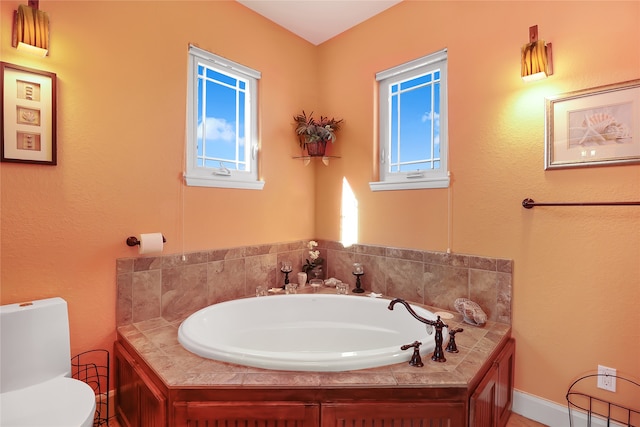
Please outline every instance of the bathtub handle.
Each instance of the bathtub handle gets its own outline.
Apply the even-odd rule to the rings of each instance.
[[[417,367],[421,367],[424,366],[420,356],[419,349],[422,344],[422,343],[418,341],[415,341],[411,344],[409,344],[401,346],[401,350],[406,350],[410,348],[414,348],[413,354],[409,362],[409,365]]]
[[[448,352],[453,353],[458,353],[459,351],[456,344],[455,339],[455,335],[458,333],[463,332],[463,328],[458,328],[450,330],[449,331],[449,342],[445,350]]]

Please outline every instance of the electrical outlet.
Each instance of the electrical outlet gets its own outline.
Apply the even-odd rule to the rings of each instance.
[[[616,390],[616,369],[598,365],[598,370],[597,387],[608,391],[615,392]]]

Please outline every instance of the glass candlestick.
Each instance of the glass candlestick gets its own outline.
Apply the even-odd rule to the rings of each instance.
[[[289,282],[289,278],[288,275],[292,270],[292,266],[291,261],[287,260],[283,260],[281,264],[281,272],[285,274],[284,284],[282,288],[284,289]]]
[[[351,291],[354,293],[364,293],[364,289],[361,286],[361,281],[360,277],[365,274],[363,272],[357,273],[355,271],[352,273],[355,277],[356,275],[356,288],[355,288]]]

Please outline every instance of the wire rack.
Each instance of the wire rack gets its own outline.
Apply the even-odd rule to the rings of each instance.
[[[109,425],[109,400],[108,396],[109,388],[110,363],[109,352],[106,350],[97,349],[84,352],[77,355],[71,359],[72,377],[88,384],[93,389],[96,396],[96,409],[93,426],[95,427]]]
[[[568,404],[570,427],[586,425],[586,427],[597,426],[621,426],[636,427],[640,426],[640,408],[635,409],[593,396],[587,393],[576,390],[594,382],[599,376],[605,376],[605,374],[590,374],[582,377],[572,383],[568,390],[566,397]],[[612,375],[616,380],[618,385],[622,385],[621,383],[628,383],[631,396],[639,396],[634,401],[640,405],[640,384],[629,379],[616,375]],[[580,410],[579,416],[574,417],[572,413],[572,409],[576,409]]]

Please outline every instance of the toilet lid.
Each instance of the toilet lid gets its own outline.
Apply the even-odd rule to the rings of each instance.
[[[87,384],[81,381],[66,377],[58,377],[51,380],[28,387],[0,394],[0,426],[5,427],[85,427],[92,426],[96,407],[95,395],[92,388]]]

